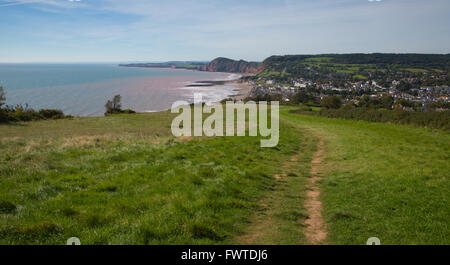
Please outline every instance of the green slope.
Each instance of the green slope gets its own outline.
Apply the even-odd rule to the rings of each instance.
[[[244,230],[246,218],[258,207],[258,200],[276,184],[273,178],[280,164],[298,149],[299,138],[293,127],[283,126],[280,145],[276,148],[261,148],[259,138],[245,137],[175,139],[168,133],[173,115],[165,112],[160,113],[91,118],[77,118],[73,120],[43,121],[0,126],[1,151],[0,162],[0,244],[64,244],[69,237],[79,237],[83,244],[192,244],[225,243]]]
[[[329,228],[328,242],[340,244],[363,244],[370,237],[379,237],[383,244],[450,244],[450,215],[449,206],[450,200],[449,164],[450,134],[443,131],[425,129],[416,127],[306,116],[290,113],[284,108],[282,117],[298,127],[311,129],[326,138],[326,159],[324,165],[325,174],[321,184],[325,215]]]
[[[0,244],[64,244],[69,237],[78,236],[84,244],[166,244],[253,243],[244,238],[264,216],[269,216],[272,227],[264,232],[258,243],[281,243],[290,244],[305,243],[303,235],[305,212],[302,204],[312,155],[316,147],[316,134],[325,140],[324,178],[321,185],[324,214],[329,229],[327,243],[340,244],[364,244],[368,237],[378,236],[384,244],[450,244],[449,211],[449,133],[413,127],[305,116],[289,113],[289,108],[282,108],[281,137],[277,148],[260,148],[259,139],[252,137],[191,138],[175,139],[170,135],[170,125],[173,115],[167,112],[67,120],[43,121],[0,126]],[[281,181],[273,177],[278,174],[283,176]]]

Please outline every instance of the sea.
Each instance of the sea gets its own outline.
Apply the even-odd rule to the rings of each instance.
[[[226,73],[204,72],[178,69],[121,67],[116,64],[24,64],[20,63],[10,64],[0,64],[0,84],[6,92],[6,103],[13,106],[19,104],[35,109],[60,109],[66,114],[77,116],[101,116],[105,111],[104,106],[107,100],[112,99],[115,95],[120,94],[122,98],[122,109],[129,108],[139,112],[152,112],[170,109],[173,103],[180,100],[192,103],[194,98],[194,93],[201,93],[203,101],[207,103],[217,102],[237,93],[237,89],[231,85],[201,86],[195,86],[196,82],[203,81],[214,81],[239,79],[239,75]]]

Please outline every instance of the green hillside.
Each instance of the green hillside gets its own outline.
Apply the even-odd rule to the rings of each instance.
[[[420,85],[427,86],[448,85],[449,78],[448,73],[450,69],[450,55],[434,54],[388,54],[375,53],[371,54],[335,54],[271,56],[263,61],[263,70],[258,74],[257,78],[268,78],[280,81],[286,81],[291,79],[302,78],[318,82],[328,82],[330,81],[338,83],[346,81],[360,81],[369,79],[376,80],[380,83],[386,82],[386,80],[400,80],[403,78],[415,78],[420,77]]]
[[[174,116],[168,112],[144,114],[50,120],[0,125],[0,244],[64,244],[69,237],[79,237],[83,244],[224,244],[232,243],[297,244],[308,243],[304,237],[305,221],[309,218],[304,206],[307,179],[310,175],[311,161],[320,138],[324,143],[324,161],[319,166],[324,179],[319,183],[328,235],[325,243],[342,244],[364,244],[368,237],[378,236],[384,244],[450,244],[448,176],[450,141],[448,132],[406,126],[333,119],[289,113],[290,108],[282,108],[280,144],[275,148],[260,148],[260,137],[174,138],[170,133],[170,124]],[[252,233],[262,227],[268,228],[265,233],[253,237]]]

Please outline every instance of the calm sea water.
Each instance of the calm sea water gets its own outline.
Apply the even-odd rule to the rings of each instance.
[[[216,73],[181,70],[120,67],[116,65],[104,64],[0,64],[0,84],[6,92],[7,105],[26,104],[35,109],[46,108],[62,109],[64,113],[79,116],[94,116],[103,115],[105,102],[117,94],[121,94],[123,108],[130,108],[141,112],[165,110],[169,109],[174,101],[181,100],[192,102],[194,93],[202,93],[205,102],[216,102],[236,93],[234,87],[230,86],[196,87],[184,87],[188,84],[204,80],[221,80],[234,79],[239,76],[223,73]]]

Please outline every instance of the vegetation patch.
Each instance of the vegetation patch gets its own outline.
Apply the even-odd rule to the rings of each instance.
[[[16,205],[8,201],[0,201],[0,213],[5,214],[7,214],[15,212],[17,207],[16,206]]]
[[[20,215],[0,214],[1,244],[64,244],[68,238],[76,236],[85,244],[211,244],[231,242],[236,234],[241,233],[248,218],[257,207],[257,203],[271,188],[275,182],[273,175],[298,147],[300,137],[292,127],[282,125],[279,148],[260,148],[260,137],[237,137],[193,138],[188,141],[174,141],[170,133],[170,122],[175,116],[169,112],[129,115],[118,114],[106,117],[76,118],[71,120],[41,121],[22,123],[18,126],[7,124],[0,125],[0,137],[5,152],[0,153],[0,166],[0,191],[4,202],[20,202]],[[40,144],[27,153],[27,147],[32,141]],[[5,204],[5,211],[11,211],[12,207]]]
[[[328,243],[337,244],[363,244],[371,237],[378,237],[382,244],[448,244],[450,237],[450,227],[447,221],[450,217],[447,205],[450,195],[447,191],[450,187],[448,176],[450,169],[449,159],[450,137],[448,131],[428,129],[394,124],[326,118],[326,117],[288,113],[294,108],[283,108],[281,112],[282,119],[295,125],[314,130],[322,135],[326,141],[323,169],[323,180],[321,184],[321,199],[324,209],[324,215],[329,231]]]

